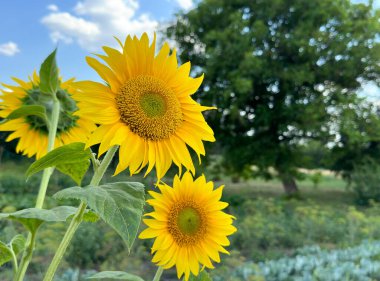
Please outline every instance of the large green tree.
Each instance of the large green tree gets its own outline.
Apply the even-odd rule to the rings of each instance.
[[[166,31],[167,36],[177,41],[181,54],[181,61],[191,60],[196,74],[205,73],[205,80],[198,96],[203,102],[215,104],[219,109],[206,116],[216,132],[218,142],[223,145],[226,163],[237,172],[248,165],[256,165],[261,175],[268,175],[270,166],[275,169],[287,192],[291,193],[297,190],[296,180],[297,168],[304,165],[300,147],[310,140],[317,140],[326,143],[334,140],[336,132],[332,123],[340,107],[350,104],[359,87],[368,80],[380,84],[380,50],[379,39],[380,25],[379,21],[380,13],[370,5],[354,4],[347,0],[203,0],[190,12],[178,14],[176,20]]]

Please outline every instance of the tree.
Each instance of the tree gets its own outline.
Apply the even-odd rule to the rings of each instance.
[[[339,136],[331,150],[330,169],[342,174],[345,179],[350,183],[352,174],[356,166],[360,166],[363,162],[367,167],[371,162],[375,166],[380,164],[380,109],[378,105],[363,100],[360,102],[354,102],[346,106],[342,106],[339,112],[336,112],[337,119],[334,123]]]
[[[225,161],[237,172],[250,165],[257,166],[261,175],[269,175],[269,168],[273,166],[282,182],[287,193],[297,192],[296,178],[298,173],[296,168],[303,165],[303,158],[299,147],[311,140],[317,140],[326,143],[334,139],[331,121],[335,112],[343,105],[349,104],[360,86],[368,80],[380,84],[380,47],[378,38],[380,29],[379,22],[380,12],[369,5],[352,3],[348,0],[321,0],[317,1],[301,0],[204,0],[194,9],[186,13],[178,14],[175,22],[166,31],[167,36],[175,40],[181,52],[181,61],[191,60],[196,74],[205,73],[205,79],[198,97],[205,103],[210,102],[219,108],[206,116],[215,130],[218,142],[223,144]]]

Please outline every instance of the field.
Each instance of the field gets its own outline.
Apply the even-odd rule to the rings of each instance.
[[[333,175],[324,175],[316,188],[308,176],[298,183],[301,191],[299,199],[286,199],[280,182],[274,180],[270,181],[256,180],[233,182],[228,178],[224,178],[222,183],[226,185],[223,200],[230,203],[228,211],[237,218],[235,224],[239,231],[231,237],[230,256],[223,255],[221,266],[216,265],[216,270],[212,271],[215,280],[263,280],[259,269],[271,266],[270,261],[289,258],[288,264],[295,255],[301,253],[310,256],[310,250],[301,250],[306,246],[314,247],[311,251],[314,255],[319,251],[328,256],[324,251],[328,251],[358,247],[368,256],[366,249],[374,248],[370,244],[360,245],[366,240],[375,241],[380,239],[380,205],[373,203],[368,207],[359,207],[355,205],[355,199],[343,180]],[[82,280],[88,274],[94,271],[109,270],[122,270],[141,275],[146,278],[152,278],[155,269],[150,262],[151,257],[149,253],[150,242],[136,240],[130,257],[119,236],[101,221],[95,223],[88,222],[81,225],[70,248],[56,280],[62,281]],[[25,184],[24,173],[28,163],[2,163],[0,175],[1,182],[0,191],[0,208],[4,213],[32,206],[40,176],[33,177]],[[26,280],[35,281],[40,280],[68,224],[55,223],[53,231],[52,225],[46,224],[40,230],[35,255]],[[52,195],[63,186],[75,185],[69,178],[55,171],[48,194]],[[0,225],[0,240],[6,241],[22,228],[17,222],[11,223],[3,221]],[[148,186],[152,186],[153,178],[129,178],[125,173],[113,178],[111,174],[106,175],[105,181],[141,180]],[[9,263],[1,268],[2,276],[7,276],[4,280],[10,280],[11,269]],[[175,280],[175,271],[167,271],[162,280]],[[294,280],[288,278],[300,272],[295,270],[284,277],[276,277],[272,280]],[[50,196],[46,202],[48,208],[55,206],[56,202]],[[372,253],[371,262],[375,263],[380,253]],[[374,278],[374,272],[361,274],[361,278],[368,276]],[[348,262],[344,260],[339,262],[333,270],[339,270],[340,262]],[[308,266],[316,273],[320,269]],[[76,201],[65,202],[76,206]],[[245,278],[242,272],[251,272]],[[344,280],[368,280],[352,278]],[[354,262],[361,260],[360,254]],[[269,274],[265,280],[271,280]]]

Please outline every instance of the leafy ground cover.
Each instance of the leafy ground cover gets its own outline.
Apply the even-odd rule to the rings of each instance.
[[[231,256],[223,256],[223,262],[212,274],[216,277],[223,276],[222,280],[262,280],[264,275],[269,281],[275,270],[282,271],[281,267],[288,263],[297,268],[300,262],[298,256],[302,256],[302,263],[307,269],[297,273],[328,274],[309,264],[338,251],[351,248],[358,249],[364,254],[350,260],[342,260],[337,268],[349,267],[350,263],[354,263],[358,268],[365,267],[367,271],[357,271],[361,278],[372,278],[378,270],[376,260],[378,254],[365,255],[368,244],[361,244],[363,240],[373,241],[380,240],[380,205],[372,202],[368,207],[355,206],[354,195],[345,188],[345,182],[331,175],[324,175],[316,189],[312,180],[307,178],[299,183],[301,191],[300,199],[286,199],[283,194],[283,189],[279,182],[258,180],[234,183],[228,179],[222,179],[226,187],[223,199],[231,204],[227,211],[237,217],[235,224],[239,231],[232,237]],[[149,263],[151,257],[149,253],[150,242],[138,240],[134,245],[130,257],[122,241],[115,232],[103,223],[92,224],[88,222],[81,226],[66,257],[58,280],[83,280],[88,271],[121,270],[141,275],[146,278],[151,278],[155,270]],[[25,183],[23,179],[26,165],[9,164],[0,171],[0,209],[5,213],[33,205],[35,193],[38,188],[38,174]],[[39,281],[67,226],[62,223],[56,223],[53,234],[51,227],[41,226],[35,257],[35,261],[31,266],[27,281]],[[22,227],[16,223],[0,221],[0,240],[7,241]],[[61,186],[76,185],[71,180],[56,172],[48,194],[56,193]],[[4,265],[0,269],[2,280],[10,280],[10,267]],[[107,174],[106,181],[128,180],[128,176],[124,174],[116,177]],[[175,271],[165,272],[165,280],[175,280]],[[45,206],[50,208],[55,206],[55,200],[49,197]],[[153,186],[154,178],[144,178],[146,185]],[[252,276],[247,279],[241,279],[243,273]],[[367,268],[373,268],[374,272],[369,275]],[[370,280],[368,279],[346,279],[350,280]],[[67,201],[75,206],[75,201]],[[368,264],[368,258],[374,261]],[[269,276],[262,274],[268,271]],[[236,276],[227,275],[233,272]]]

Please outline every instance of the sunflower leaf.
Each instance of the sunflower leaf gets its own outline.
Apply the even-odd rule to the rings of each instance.
[[[51,167],[55,167],[63,173],[69,175],[79,186],[81,181],[89,166],[90,162],[91,153],[90,149],[85,149],[85,143],[73,143],[59,147],[53,150],[38,160],[33,163],[28,169],[26,173],[27,179],[34,174],[46,168]]]
[[[130,251],[137,234],[143,210],[145,192],[143,184],[134,182],[118,182],[116,183],[111,183],[99,186],[75,187],[68,188],[58,192],[52,197],[56,199],[77,199],[83,201],[121,236]]]
[[[0,266],[1,266],[5,263],[11,261],[13,257],[12,250],[4,243],[0,241]]]
[[[35,233],[41,225],[45,222],[60,222],[65,221],[76,213],[77,208],[69,206],[61,206],[48,210],[44,209],[32,208],[20,210],[12,213],[0,213],[0,219],[10,219],[15,220],[23,224],[31,233]],[[19,247],[20,242],[14,241],[14,245],[11,247]]]
[[[15,254],[16,256],[25,249],[26,239],[23,235],[19,234],[12,238],[12,239],[10,243],[10,247]]]
[[[45,107],[38,105],[24,105],[13,111],[4,119],[9,120],[15,119],[26,116],[30,116],[32,115],[40,117],[46,120],[46,111]]]
[[[56,61],[56,55],[57,49],[55,49],[44,61],[41,65],[40,72],[39,70],[40,78],[40,84],[39,86],[41,91],[46,94],[55,95],[58,89],[59,84],[59,80],[58,69]]]
[[[189,281],[212,281],[212,279],[209,275],[204,269],[203,271],[202,271],[196,276],[195,277],[192,273],[190,276]]]
[[[81,182],[90,165],[90,161],[87,159],[84,161],[80,161],[82,162],[75,163],[75,165],[71,164],[61,164],[57,165],[57,169],[64,174],[68,175],[79,185],[81,185]]]
[[[126,272],[118,271],[104,271],[95,274],[89,277],[86,278],[89,279],[115,279],[119,280],[138,281],[143,281],[145,280],[140,277]]]
[[[12,238],[12,239],[7,245],[4,243],[0,241],[0,266],[3,264],[12,260],[15,255],[15,258],[18,254],[24,250],[26,242],[26,240],[24,236],[20,234],[19,234]]]

